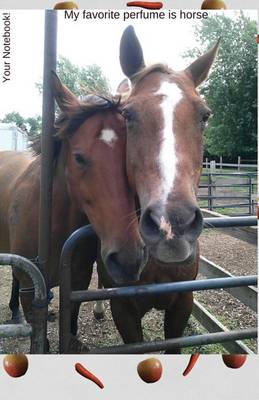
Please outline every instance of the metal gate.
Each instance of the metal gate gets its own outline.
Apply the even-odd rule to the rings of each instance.
[[[7,266],[14,267],[21,270],[30,277],[33,285],[34,293],[34,299],[32,304],[33,310],[33,327],[29,324],[25,323],[15,324],[6,324],[0,325],[0,338],[21,337],[31,337],[31,352],[35,354],[40,354],[44,353],[45,337],[45,312],[47,301],[46,285],[43,277],[37,266],[27,259],[18,255],[10,254],[0,254],[0,267]],[[24,289],[20,289],[21,293]]]
[[[78,241],[82,238],[87,238],[95,234],[90,225],[78,229],[72,234],[65,243],[62,251],[60,265],[60,326],[59,330],[60,336],[60,353],[67,353],[69,348],[71,319],[71,302],[80,302],[109,299],[117,297],[130,297],[182,292],[246,286],[257,285],[257,276],[247,276],[211,279],[200,280],[172,283],[154,284],[116,288],[81,291],[71,291],[71,264],[73,252]],[[249,329],[239,330],[228,332],[220,332],[165,340],[142,343],[138,343],[123,345],[99,348],[90,351],[90,353],[120,354],[133,353],[140,353],[164,350],[167,349],[226,342],[230,342],[241,339],[257,338],[257,328],[251,328]],[[235,217],[231,218],[204,218],[204,228],[218,228],[229,227],[252,226],[258,225],[256,217]]]

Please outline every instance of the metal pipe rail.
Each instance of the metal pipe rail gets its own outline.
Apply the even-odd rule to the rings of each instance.
[[[68,351],[70,338],[71,318],[71,302],[78,301],[91,301],[99,299],[109,299],[112,297],[130,296],[152,294],[162,294],[175,291],[205,290],[222,287],[231,287],[253,285],[257,285],[257,276],[252,276],[229,278],[224,278],[185,282],[159,284],[135,286],[105,289],[82,291],[71,291],[71,265],[73,252],[79,240],[95,235],[91,225],[87,225],[78,229],[68,238],[63,247],[60,262],[60,310],[59,347],[60,353],[64,353]],[[253,226],[257,225],[257,217],[230,217],[226,218],[204,218],[204,228],[215,228],[245,226]],[[244,338],[239,336],[237,339]]]
[[[32,332],[32,328],[30,324],[26,324],[22,323],[20,324],[8,324],[0,325],[0,338],[22,337],[27,337],[31,336]]]
[[[249,328],[249,329],[230,331],[232,332],[220,332],[198,335],[189,336],[185,337],[170,339],[155,341],[129,344],[114,346],[110,346],[99,348],[94,348],[89,351],[90,354],[136,354],[161,351],[171,349],[169,350],[202,345],[207,345],[217,343],[222,343],[235,341],[239,339],[257,338],[257,328]]]
[[[253,216],[248,216],[243,217],[230,217],[210,218],[204,218],[203,227],[206,228],[218,228],[235,227],[256,226],[257,226],[257,218]]]
[[[202,176],[216,175],[214,176],[235,176],[244,177],[248,176],[257,177],[257,173],[255,172],[204,172],[203,171]]]
[[[45,322],[45,318],[42,312],[46,306],[47,302],[47,293],[44,279],[38,268],[29,260],[18,255],[10,254],[0,254],[0,267],[6,266],[10,266],[21,270],[31,278],[34,289],[34,297],[33,304],[34,314],[33,327],[27,324],[9,325],[0,325],[0,337],[29,336],[31,336],[31,353],[36,354],[40,354],[44,353],[45,341],[44,326]]]
[[[257,285],[257,276],[240,276],[242,277],[220,278],[186,281],[171,283],[167,283],[139,285],[123,287],[118,287],[106,289],[102,289],[82,291],[72,291],[70,295],[70,300],[76,302],[80,302],[100,300],[105,300],[115,298],[139,296],[154,295],[183,292],[196,291],[210,290],[212,289],[227,288]]]

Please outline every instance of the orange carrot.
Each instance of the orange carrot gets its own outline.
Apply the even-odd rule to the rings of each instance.
[[[140,7],[147,9],[161,9],[163,7],[163,3],[162,2],[158,2],[140,1],[132,1],[127,3],[127,6]]]
[[[189,362],[186,368],[183,373],[183,376],[186,376],[191,371],[200,355],[199,353],[194,353],[196,354],[192,354],[190,358]]]
[[[102,389],[104,388],[104,386],[102,382],[94,375],[80,364],[81,363],[76,363],[75,366],[76,371],[81,375],[86,378],[92,381],[96,384]]]

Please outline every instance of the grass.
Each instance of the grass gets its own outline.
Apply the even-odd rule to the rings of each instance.
[[[228,318],[223,315],[219,315],[217,312],[215,315],[215,311],[211,305],[199,298],[198,300],[200,303],[202,305],[212,314],[216,317],[218,321],[222,323],[225,327],[231,331],[237,329],[237,327],[235,321]],[[202,352],[208,351],[208,354],[217,353],[221,353],[223,354],[228,352],[226,350],[222,345],[218,344],[212,344],[214,345],[207,346],[206,345],[206,350]],[[241,341],[250,349],[254,352],[257,352],[257,343],[255,339],[246,339]],[[203,333],[209,333],[199,324],[199,330]],[[207,349],[208,346],[210,348],[208,349]],[[196,329],[197,331],[197,326]]]
[[[198,352],[196,353],[209,354],[226,354],[227,352],[225,348],[220,344],[210,344],[212,345],[195,346],[184,348],[182,350],[182,354],[192,354]],[[199,335],[205,334],[209,332],[192,316],[191,316],[189,320],[188,325],[184,333],[184,336]]]

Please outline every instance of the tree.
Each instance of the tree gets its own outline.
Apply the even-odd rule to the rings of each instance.
[[[18,112],[12,111],[14,112],[7,113],[3,119],[2,120],[3,123],[13,123],[18,127],[23,130],[26,130],[25,121],[25,120]]]
[[[95,64],[81,68],[73,64],[66,58],[61,56],[57,63],[57,71],[60,78],[65,85],[77,96],[86,94],[90,92],[93,92],[101,94],[108,94],[110,90],[108,81],[103,74],[101,68]],[[18,112],[14,111],[13,112],[6,114],[2,122],[11,123],[15,123],[16,126],[27,132],[28,136],[32,139],[40,135],[41,131],[42,119],[40,115],[37,115],[33,117],[25,118],[21,116]],[[42,83],[35,83],[41,94],[43,86]]]
[[[84,67],[80,67],[70,62],[66,57],[60,56],[57,63],[57,72],[62,82],[77,96],[84,95],[90,92],[95,92],[101,94],[108,94],[110,90],[109,84],[107,78],[103,74],[101,68],[95,64]],[[36,83],[36,87],[42,92],[42,83]]]
[[[6,114],[2,121],[2,122],[7,123],[13,123],[18,127],[21,129],[26,132],[31,139],[39,135],[41,131],[41,116],[37,115],[33,117],[26,118],[22,117],[19,113],[14,111],[10,113]]]
[[[241,12],[232,19],[223,14],[212,16],[208,19],[204,19],[200,26],[196,27],[195,32],[199,47],[187,52],[184,56],[194,58],[203,53],[215,44],[219,37],[221,37],[218,55],[209,78],[201,88],[200,92],[204,96],[207,103],[211,108],[214,114],[205,133],[205,150],[208,154],[216,156],[224,156],[231,160],[240,155],[246,158],[256,158],[257,144],[257,48],[256,37],[257,31],[256,22],[249,19]]]

